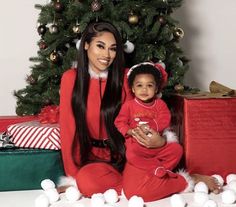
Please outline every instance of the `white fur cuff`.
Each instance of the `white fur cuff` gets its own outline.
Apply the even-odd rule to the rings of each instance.
[[[194,184],[195,185],[193,180],[189,174],[189,172],[188,174],[185,170],[181,170],[178,172],[176,173],[180,175],[186,180],[187,184],[187,186],[182,193],[192,192],[194,188]]]
[[[57,185],[60,187],[61,186],[73,186],[77,188],[76,180],[72,177],[70,176],[66,177],[68,176],[61,176],[59,179],[59,181]]]
[[[166,128],[163,132],[163,136],[167,137],[166,138],[167,143],[177,142],[178,144],[179,141],[177,136],[176,133],[167,128],[167,130]]]

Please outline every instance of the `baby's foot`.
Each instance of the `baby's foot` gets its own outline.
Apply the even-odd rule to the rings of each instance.
[[[195,184],[201,181],[205,183],[208,187],[211,193],[212,191],[215,194],[220,194],[218,193],[222,192],[222,187],[220,183],[219,183],[217,179],[211,176],[196,174],[195,174],[191,176],[193,179],[195,183]]]

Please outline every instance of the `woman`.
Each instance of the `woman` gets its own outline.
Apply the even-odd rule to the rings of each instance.
[[[88,25],[82,35],[80,46],[78,53],[78,62],[77,69],[71,69],[65,72],[62,77],[60,95],[60,116],[61,146],[62,156],[66,175],[72,177],[72,181],[76,183],[83,195],[90,196],[95,193],[102,193],[112,187],[119,193],[125,185],[129,196],[136,190],[131,188],[132,182],[122,184],[123,177],[121,173],[125,163],[125,155],[124,138],[114,125],[114,121],[119,112],[122,103],[132,98],[131,94],[128,87],[126,72],[123,68],[123,52],[122,41],[118,31],[113,25],[107,22],[95,22]],[[151,137],[147,137],[140,127],[137,127],[135,136],[138,142],[148,148],[157,148],[161,146],[165,140],[156,133]],[[66,180],[66,182],[61,182],[65,185],[58,189],[59,192],[65,190],[66,186],[72,184]],[[187,187],[187,181],[182,177],[182,188]],[[126,173],[124,182],[128,181],[127,176],[133,177],[133,174]],[[211,185],[215,183],[208,177],[207,178]],[[154,196],[145,201],[156,199],[158,196]],[[200,181],[201,177],[197,176],[194,181]],[[132,170],[135,174],[136,169]],[[139,195],[142,196],[141,190]]]

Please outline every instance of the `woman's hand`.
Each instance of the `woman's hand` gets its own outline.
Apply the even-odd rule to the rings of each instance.
[[[147,129],[149,130],[149,133],[147,133],[143,127],[139,126],[134,129],[132,129],[132,135],[137,141],[139,143],[147,148],[158,148],[164,146],[166,142],[165,138],[161,136],[160,135],[159,133],[151,128]]]

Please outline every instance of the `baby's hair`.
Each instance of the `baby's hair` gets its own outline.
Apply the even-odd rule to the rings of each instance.
[[[132,88],[135,77],[140,74],[149,74],[153,75],[153,76],[155,80],[156,86],[157,84],[158,91],[160,91],[161,85],[162,76],[160,72],[154,65],[148,64],[140,64],[132,70],[132,71],[128,76],[128,83],[130,88]]]

